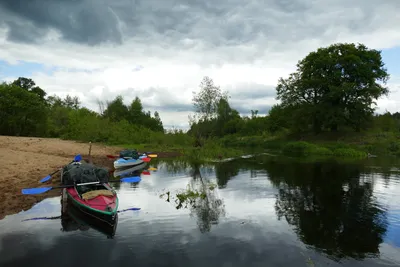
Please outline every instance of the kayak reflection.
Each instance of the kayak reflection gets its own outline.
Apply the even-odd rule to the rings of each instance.
[[[27,219],[23,221],[32,220],[52,220],[61,219],[61,224],[62,228],[60,229],[62,232],[81,231],[87,231],[93,229],[98,232],[105,235],[108,238],[113,238],[115,234],[118,222],[118,213],[112,224],[105,222],[89,216],[78,209],[73,205],[71,205],[70,201],[63,193],[60,200],[61,204],[61,215],[52,217],[40,217]]]

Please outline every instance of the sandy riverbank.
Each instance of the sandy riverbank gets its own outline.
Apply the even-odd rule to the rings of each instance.
[[[35,196],[21,195],[21,188],[44,186],[38,182],[39,180],[55,170],[71,161],[76,154],[81,154],[84,159],[87,158],[89,150],[89,144],[58,139],[0,136],[0,215],[0,219],[7,215],[13,214],[31,208],[34,204],[47,197],[60,195],[60,190],[52,190],[44,194]],[[93,163],[105,167],[112,168],[112,160],[106,158],[107,154],[117,155],[121,148],[95,144],[93,143],[91,153]],[[46,183],[46,185],[59,185],[60,176],[55,174],[50,183]],[[160,157],[176,156],[175,153],[158,153]]]

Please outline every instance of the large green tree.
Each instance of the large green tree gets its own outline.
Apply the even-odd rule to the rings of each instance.
[[[39,96],[39,98],[43,101],[45,101],[45,96],[47,95],[45,91],[36,85],[36,84],[32,79],[23,77],[19,77],[19,78],[13,81],[12,84],[19,87],[24,89]]]
[[[0,86],[0,134],[4,135],[33,136],[44,135],[46,131],[47,110],[46,105],[41,96],[32,91],[26,89],[19,86],[14,83],[8,84],[3,82]]]
[[[309,119],[306,123],[302,120],[302,125],[312,125],[313,130],[317,133],[324,129],[329,129],[336,132],[340,126],[349,126],[359,131],[372,116],[373,112],[372,104],[381,96],[389,93],[385,85],[390,76],[384,67],[380,51],[368,48],[362,44],[337,43],[310,53],[297,64],[297,71],[285,79],[280,78],[276,88],[277,94],[277,99],[282,101],[282,106],[296,108],[297,113]]]

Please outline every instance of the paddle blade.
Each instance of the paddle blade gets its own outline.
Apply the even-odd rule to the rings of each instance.
[[[80,162],[82,159],[81,155],[79,154],[75,156],[74,161],[76,162]]]
[[[22,194],[28,195],[37,194],[41,194],[49,191],[54,187],[41,187],[39,188],[26,188],[21,190]]]
[[[158,169],[154,167],[153,167],[148,168],[149,171],[154,171]]]
[[[110,155],[106,155],[106,157],[112,159],[117,158],[117,156]]]
[[[51,179],[51,176],[49,175],[45,177],[40,180],[40,183],[43,183]]]
[[[150,175],[150,172],[148,171],[143,171],[142,174],[145,175]]]
[[[119,180],[122,182],[128,182],[132,183],[139,182],[141,181],[141,177],[140,176],[137,176],[133,177],[125,177]]]
[[[156,158],[159,156],[156,154],[149,154],[148,157],[152,158]]]
[[[22,220],[23,223],[23,221],[38,220],[48,220],[61,219],[61,216],[57,216],[53,217],[38,217],[27,219]]]
[[[127,208],[129,209],[125,209],[118,211],[118,213],[132,210],[137,211],[135,210],[139,210],[142,208]]]
[[[145,162],[150,162],[151,158],[145,157],[147,158],[142,158],[141,160]]]

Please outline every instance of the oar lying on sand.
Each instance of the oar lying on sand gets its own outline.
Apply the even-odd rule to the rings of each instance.
[[[38,220],[50,220],[61,219],[61,216],[56,216],[52,217],[38,217],[27,219],[22,220],[23,223],[23,221]],[[128,211],[134,211],[141,210],[141,208],[127,208],[129,209],[124,209],[117,212],[120,213]]]
[[[40,183],[43,183],[51,179],[51,177],[55,174],[61,170],[59,169],[57,169],[57,170],[50,174],[40,180]],[[74,162],[80,162],[82,159],[81,155],[79,154],[74,157],[73,161],[70,162],[69,164],[70,164]]]
[[[159,156],[156,154],[148,154],[144,153],[144,157],[145,156],[149,157],[150,158],[156,158]],[[107,155],[105,156],[111,159],[119,158],[119,156],[109,155]],[[143,156],[143,155],[141,156],[142,158]]]
[[[49,191],[53,189],[55,189],[72,187],[75,185],[61,185],[63,186],[48,187],[28,188],[23,189],[21,190],[22,194],[28,195],[37,194],[41,194]],[[134,183],[142,181],[140,180],[142,179],[138,176],[133,176],[135,177],[125,177],[119,180],[113,181],[109,181],[109,183],[116,182],[123,182]],[[90,182],[86,183],[82,183],[76,185],[78,186],[93,184],[100,184],[100,182]]]

